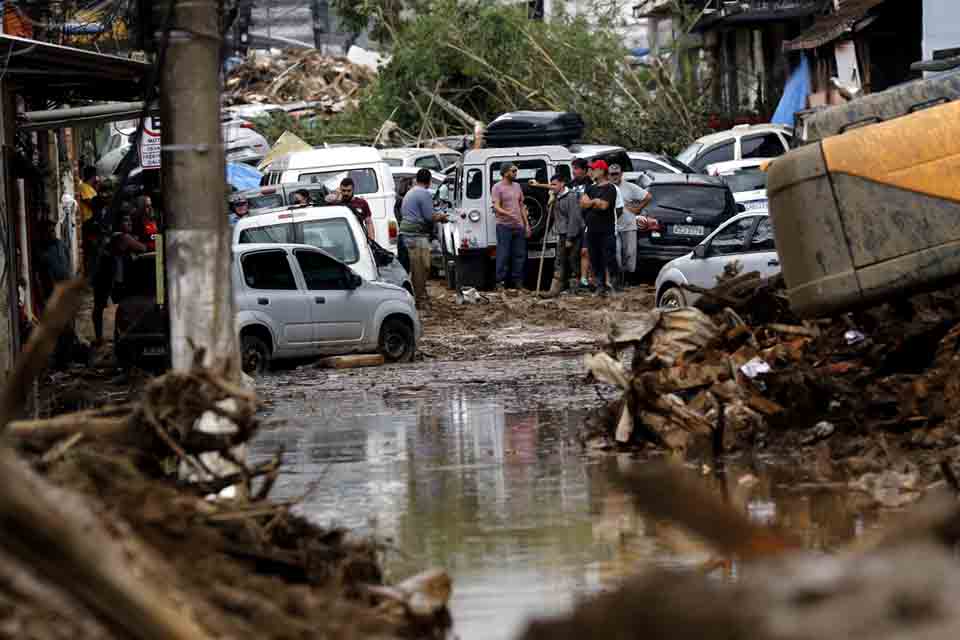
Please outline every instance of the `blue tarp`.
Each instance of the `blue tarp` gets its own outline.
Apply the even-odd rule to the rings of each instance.
[[[640,58],[648,55],[652,51],[648,48],[634,48],[630,50],[630,55],[634,57]]]
[[[809,64],[806,56],[804,53],[798,66],[791,75],[786,84],[783,95],[771,121],[776,124],[793,126],[795,113],[806,108],[806,104],[810,89]]]
[[[229,162],[226,165],[226,173],[227,181],[235,190],[242,191],[259,187],[262,174],[255,168],[249,165],[241,163]]]

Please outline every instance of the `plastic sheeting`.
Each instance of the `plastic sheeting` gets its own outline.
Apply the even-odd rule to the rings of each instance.
[[[226,165],[226,175],[228,184],[236,190],[241,191],[258,188],[262,175],[255,167],[241,163],[228,162]]]
[[[795,113],[806,108],[807,98],[810,92],[810,85],[809,64],[806,56],[804,53],[798,66],[791,75],[786,84],[783,95],[772,119],[772,123],[793,126]]]

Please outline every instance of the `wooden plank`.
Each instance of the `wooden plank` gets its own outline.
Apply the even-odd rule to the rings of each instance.
[[[342,369],[364,367],[379,366],[385,363],[384,357],[379,354],[357,354],[355,355],[348,355],[327,357],[322,359],[317,362],[316,367],[321,368]]]

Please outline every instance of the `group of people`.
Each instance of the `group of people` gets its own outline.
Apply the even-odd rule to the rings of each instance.
[[[622,168],[599,159],[588,165],[586,160],[578,158],[573,161],[573,175],[570,184],[560,172],[552,177],[548,185],[541,185],[531,180],[530,187],[549,187],[548,218],[555,221],[558,240],[553,281],[545,297],[556,297],[563,292],[580,293],[592,290],[602,297],[625,286],[625,274],[636,269],[638,231],[646,229],[648,221],[641,213],[651,200],[650,194],[639,186],[624,181]],[[492,196],[497,225],[496,284],[498,289],[519,286],[523,282],[527,240],[532,234],[522,188],[516,180],[518,169],[514,164],[501,167],[502,180],[493,187]]]
[[[159,221],[150,195],[141,195],[133,198],[112,194],[109,188],[100,181],[93,167],[85,167],[81,175],[82,179],[77,190],[77,198],[82,224],[82,249],[84,257],[84,273],[93,286],[94,294],[93,324],[96,344],[103,343],[103,314],[110,300],[117,302],[141,285],[152,286],[153,283],[137,283],[132,276],[131,264],[134,256],[156,250],[156,244],[159,232]],[[115,197],[121,198],[120,202],[112,202]]]

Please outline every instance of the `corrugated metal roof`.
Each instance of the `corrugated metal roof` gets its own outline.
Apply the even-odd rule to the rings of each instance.
[[[884,2],[886,0],[841,0],[839,8],[835,13],[817,18],[813,26],[795,39],[784,42],[784,50],[802,50],[815,48],[833,41],[847,33],[858,22],[865,18],[870,11]]]

